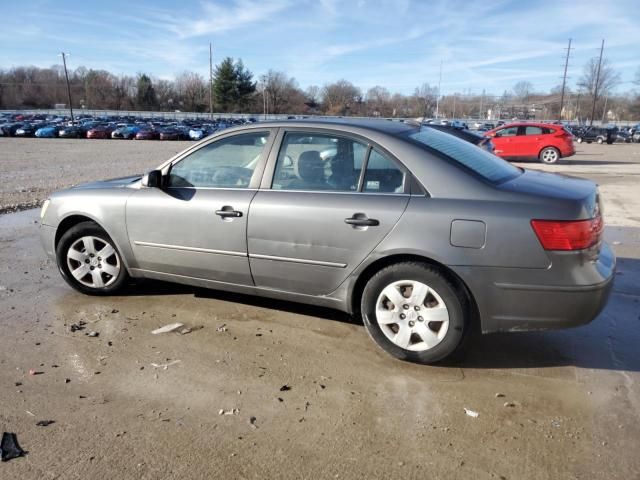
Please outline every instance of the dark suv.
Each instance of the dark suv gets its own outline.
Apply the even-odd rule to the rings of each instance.
[[[584,142],[589,143],[595,142],[601,144],[605,143],[610,144],[614,143],[616,139],[617,129],[613,128],[590,127],[586,127],[582,129],[575,129],[574,134],[578,143]]]

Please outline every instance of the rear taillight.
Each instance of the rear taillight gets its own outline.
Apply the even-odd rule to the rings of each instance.
[[[545,250],[560,250],[565,251],[586,249],[598,243],[601,237],[603,229],[603,223],[602,218],[599,214],[597,217],[588,220],[570,221],[536,220],[531,220],[531,225],[541,244]]]

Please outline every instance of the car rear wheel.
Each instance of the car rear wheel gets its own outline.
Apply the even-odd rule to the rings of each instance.
[[[417,262],[403,262],[386,267],[375,274],[365,286],[361,302],[361,310],[364,324],[373,340],[389,354],[402,360],[426,364],[437,362],[449,356],[459,347],[466,330],[468,311],[468,301],[439,270],[429,265]]]
[[[582,137],[578,137],[576,141],[578,142],[576,143],[581,143],[583,142],[583,138]]]
[[[604,143],[604,139],[602,137],[598,137],[596,140],[596,141],[598,144],[602,144]]]
[[[110,295],[122,287],[128,276],[120,254],[113,241],[103,229],[93,222],[83,222],[76,225],[63,234],[56,248],[56,252],[58,267],[64,279],[73,288],[83,293],[93,295]]]
[[[539,158],[542,163],[549,164],[553,164],[557,162],[560,157],[560,151],[554,147],[546,147],[539,153]]]

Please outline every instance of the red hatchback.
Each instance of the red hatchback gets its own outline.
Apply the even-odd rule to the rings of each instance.
[[[565,158],[575,154],[572,135],[564,129],[562,125],[534,123],[513,123],[496,128],[485,133],[485,136],[490,137],[495,147],[495,154],[505,159],[512,160],[523,160],[538,159],[542,162],[550,164],[555,163],[561,158]]]

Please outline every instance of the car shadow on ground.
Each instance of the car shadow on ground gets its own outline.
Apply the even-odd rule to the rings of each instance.
[[[562,164],[571,165],[584,165],[588,166],[603,165],[624,165],[635,164],[638,162],[624,161],[615,161],[593,160],[577,160],[565,159],[567,160],[562,160]]]
[[[605,310],[590,324],[571,329],[539,332],[498,333],[482,335],[477,332],[471,332],[462,350],[451,359],[440,363],[439,367],[450,367],[470,369],[533,369],[571,366],[581,368],[640,372],[640,357],[637,353],[637,347],[640,343],[640,259],[620,257],[618,261],[618,273],[612,294]],[[318,318],[333,321],[362,326],[361,320],[340,311],[292,302],[149,280],[140,283],[128,289],[122,296],[178,295],[182,294],[193,295],[198,298],[212,299]]]

